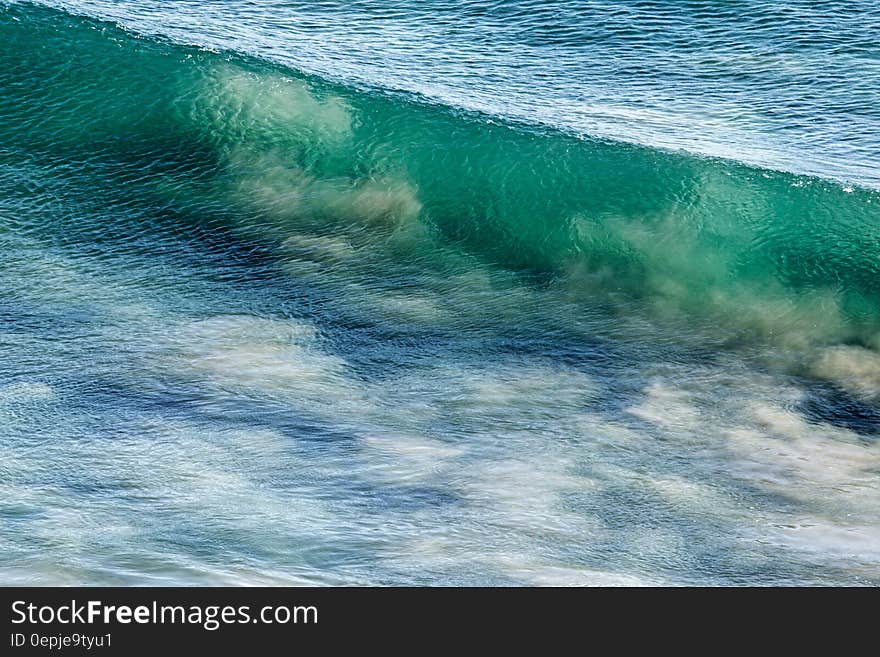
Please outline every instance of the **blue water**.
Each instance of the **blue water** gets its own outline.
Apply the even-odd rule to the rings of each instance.
[[[84,2],[0,3],[0,479],[0,584],[752,584],[880,584],[880,12],[876,2],[655,2]]]

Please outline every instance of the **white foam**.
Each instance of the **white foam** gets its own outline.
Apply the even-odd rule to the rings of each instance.
[[[173,336],[172,348],[180,365],[168,364],[180,370],[181,375],[198,379],[217,387],[263,396],[284,398],[307,406],[310,410],[331,407],[338,413],[361,397],[358,387],[345,374],[346,366],[343,360],[322,350],[314,327],[299,321],[270,319],[247,316],[220,316],[183,325]]]
[[[53,387],[43,382],[17,382],[0,386],[0,404],[7,403],[23,403],[46,402],[56,399],[56,393]]]
[[[820,353],[812,367],[812,373],[816,376],[834,382],[863,399],[872,400],[880,400],[880,355],[875,351],[855,346],[840,346],[824,348]]]
[[[467,452],[464,448],[414,433],[384,432],[362,435],[362,441],[370,450],[367,454],[367,476],[378,477],[386,482],[409,483],[436,479],[440,480],[444,475],[453,476],[448,468],[454,467],[458,459]]]
[[[219,139],[249,140],[262,139],[270,141],[306,136],[328,140],[338,140],[350,134],[352,120],[351,113],[344,100],[337,96],[317,97],[304,82],[280,74],[254,73],[230,65],[215,68],[206,80],[200,103],[195,104],[196,124],[201,128],[203,119],[208,119]]]
[[[686,430],[697,428],[700,419],[699,411],[688,401],[688,395],[685,391],[671,387],[661,381],[655,381],[645,391],[645,396],[640,403],[629,408],[628,412],[641,419],[664,428]]]

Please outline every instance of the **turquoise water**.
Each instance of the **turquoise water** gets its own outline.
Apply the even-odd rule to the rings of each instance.
[[[872,3],[647,2],[253,3],[83,1],[0,4],[0,503],[0,571],[3,583],[152,584],[879,584],[880,580],[880,90],[879,11]]]

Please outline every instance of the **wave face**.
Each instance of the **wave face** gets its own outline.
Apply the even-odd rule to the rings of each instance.
[[[566,278],[573,290],[596,302],[637,299],[661,312],[682,313],[697,321],[728,321],[731,331],[751,330],[772,334],[808,333],[804,338],[875,346],[880,313],[880,194],[818,180],[622,144],[580,139],[544,130],[521,129],[388,95],[353,91],[258,62],[136,39],[103,25],[51,13],[36,24],[25,14],[26,29],[9,20],[3,59],[4,145],[32,157],[69,158],[87,169],[98,167],[116,186],[145,185],[167,205],[177,205],[195,225],[209,212],[236,226],[306,227],[318,234],[372,231],[382,239],[393,232],[422,231],[424,239],[415,248],[428,253],[453,244],[478,257],[518,271]]]
[[[651,3],[616,3],[592,41],[578,38],[592,11],[564,4],[552,20],[545,5],[461,3],[450,7],[355,4],[353,28],[331,41],[312,70],[333,68],[356,35],[368,42],[332,80],[281,65],[303,36],[302,59],[346,9],[332,6],[327,16],[294,4],[293,40],[261,57],[179,44],[186,22],[161,39],[47,7],[16,3],[0,8],[0,234],[3,245],[0,409],[6,498],[0,517],[20,527],[1,540],[8,579],[35,582],[242,582],[677,583],[880,583],[876,472],[880,462],[880,199],[870,158],[851,159],[876,145],[861,123],[876,121],[871,71],[841,92],[838,66],[876,56],[876,44],[863,38],[871,8],[854,11],[806,57],[769,55],[762,69],[732,58],[730,24],[777,31],[751,3],[736,3],[718,18],[721,27],[697,33],[686,62],[671,56],[712,6],[678,2],[675,17]],[[797,162],[828,146],[823,162],[794,173],[559,130],[586,127],[520,110],[525,91],[506,79],[512,111],[486,111],[499,101],[492,75],[537,78],[537,100],[568,114],[553,94],[579,75],[598,43],[634,79],[607,92],[634,109],[658,76],[670,85],[701,56],[701,70],[719,72],[715,112],[728,94],[750,102],[782,64],[809,78],[819,50],[835,65],[817,80],[845,118],[813,140],[804,138],[820,102],[755,120],[742,134],[769,129],[800,111],[800,123],[773,135],[797,145]],[[359,69],[373,55],[389,77],[418,60],[395,58],[384,28],[414,35],[429,18],[433,25],[407,88],[423,97],[344,81],[384,83]],[[264,44],[263,9],[232,26],[214,3],[193,6],[200,45]],[[470,44],[467,77],[451,71],[440,100],[474,88],[472,103],[428,103],[431,75],[447,76],[430,40],[444,30]],[[143,31],[179,19],[177,8],[104,2],[105,16]],[[496,65],[507,32],[538,70]],[[681,103],[665,109],[683,122],[703,83],[698,75]],[[506,26],[492,47],[473,36],[487,20]],[[790,20],[817,21],[824,15],[794,8]],[[650,125],[634,141],[657,141]],[[829,172],[853,185],[805,174]]]

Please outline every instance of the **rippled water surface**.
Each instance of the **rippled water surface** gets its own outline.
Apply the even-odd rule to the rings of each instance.
[[[233,2],[140,0],[54,0],[48,3],[112,20],[143,33],[165,35],[184,42],[250,53],[333,79],[413,92],[441,102],[500,116],[563,127],[574,132],[749,161],[760,164],[880,187],[880,6],[874,0],[769,2],[765,0],[584,1],[580,0],[357,0]]]
[[[444,2],[0,2],[0,470],[0,582],[54,584],[880,584],[880,81],[876,2]]]

